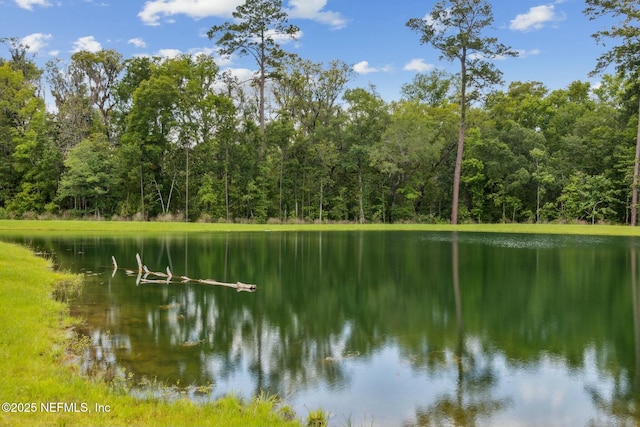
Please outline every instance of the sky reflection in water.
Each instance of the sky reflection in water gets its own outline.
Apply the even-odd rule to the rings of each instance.
[[[231,391],[249,397],[262,390],[282,396],[302,418],[318,407],[331,413],[331,425],[451,425],[565,426],[638,422],[638,346],[640,327],[637,281],[637,239],[600,237],[494,235],[465,233],[343,232],[339,233],[260,233],[165,236],[131,239],[84,238],[80,239],[23,237],[19,240],[54,253],[61,267],[91,273],[73,311],[87,319],[87,330],[93,341],[93,363],[121,366],[141,377],[185,385],[213,385],[211,399]],[[135,266],[134,254],[140,251],[149,268],[163,271],[167,264],[176,275],[259,284],[255,295],[204,285],[135,285],[135,278],[119,272],[111,279],[110,260],[114,254],[121,265]]]

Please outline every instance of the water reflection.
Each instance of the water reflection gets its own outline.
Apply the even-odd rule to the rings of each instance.
[[[638,407],[640,360],[640,292],[638,288],[637,239],[624,238],[426,233],[286,233],[220,234],[120,239],[91,238],[77,239],[21,239],[35,247],[53,252],[62,267],[88,272],[86,285],[73,310],[86,319],[86,329],[93,342],[90,361],[94,369],[120,365],[141,378],[153,378],[173,384],[213,386],[212,398],[232,391],[246,396],[265,391],[285,397],[301,415],[320,406],[333,414],[333,424],[416,425],[552,425],[619,424],[639,422]],[[257,283],[255,295],[195,284],[135,284],[135,279],[120,272],[111,278],[110,256],[115,255],[121,265],[135,266],[135,253],[139,251],[149,268],[161,271],[168,265],[173,273],[232,282]]]
[[[588,385],[587,390],[591,397],[594,405],[597,409],[613,419],[620,425],[637,425],[640,418],[640,299],[640,290],[638,286],[638,253],[636,244],[631,244],[629,253],[631,287],[630,297],[632,302],[633,312],[634,351],[635,363],[632,372],[628,372],[622,367],[613,367],[609,369],[613,379],[613,388],[604,388],[596,384]]]
[[[497,375],[494,370],[489,355],[483,354],[478,347],[468,350],[465,341],[464,327],[462,311],[459,263],[458,233],[453,233],[451,244],[452,285],[454,294],[457,332],[457,344],[451,358],[443,357],[438,360],[443,366],[437,370],[446,370],[446,366],[453,362],[456,368],[455,391],[438,396],[428,407],[417,407],[415,421],[404,422],[404,426],[438,426],[442,425],[465,426],[475,426],[480,419],[488,420],[498,411],[502,409],[509,403],[509,399],[492,399],[491,389],[497,384]]]

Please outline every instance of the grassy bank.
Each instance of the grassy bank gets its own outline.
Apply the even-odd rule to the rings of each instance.
[[[68,315],[67,305],[53,300],[52,293],[60,283],[71,284],[79,279],[75,276],[52,271],[49,261],[33,256],[28,249],[0,242],[0,306],[3,310],[0,325],[0,401],[3,405],[0,420],[1,426],[175,426],[179,425],[190,426],[244,426],[301,425],[297,420],[286,421],[280,415],[273,400],[263,399],[243,404],[237,398],[229,397],[210,404],[197,405],[185,399],[172,402],[149,399],[136,399],[106,384],[81,377],[76,366],[63,363],[68,357],[66,350],[69,344],[68,327],[74,322]],[[35,225],[24,221],[22,227]],[[79,225],[88,225],[83,223],[68,223]]]
[[[168,222],[141,222],[50,220],[0,220],[0,234],[34,234],[45,233],[50,234],[81,235],[91,233],[109,235],[134,235],[142,233],[178,233],[201,232],[246,232],[269,231],[355,231],[359,230],[420,231],[458,231],[481,232],[516,233],[607,235],[630,236],[640,236],[640,228],[621,225],[538,224],[467,224],[459,225],[437,224],[224,224]]]

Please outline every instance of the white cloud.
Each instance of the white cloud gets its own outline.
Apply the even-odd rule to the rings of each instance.
[[[531,56],[539,55],[541,53],[540,49],[532,49],[527,51],[527,50],[522,49],[518,49],[517,51],[518,53],[518,57],[521,58],[525,58]]]
[[[377,72],[380,70],[378,69],[370,66],[368,61],[361,61],[353,66],[353,69],[356,73],[361,74],[367,74]]]
[[[270,30],[265,33],[266,37],[271,37],[276,43],[280,44],[284,44],[297,41],[303,36],[303,31],[299,30],[295,33],[291,35],[285,34],[277,33],[273,30]]]
[[[93,4],[100,7],[106,7],[110,6],[106,3],[104,2],[98,2],[94,0],[83,0],[87,3]]]
[[[73,52],[83,51],[96,52],[100,51],[102,48],[101,44],[95,40],[93,36],[87,36],[77,39],[73,44]]]
[[[220,67],[225,66],[232,64],[231,56],[225,55],[221,55],[218,48],[214,47],[200,47],[196,48],[191,48],[186,52],[194,57],[201,55],[209,56],[213,57],[214,62]],[[174,57],[182,53],[181,51],[173,49],[160,50],[159,55],[170,57]],[[162,54],[162,52],[166,52],[168,54]]]
[[[422,19],[426,25],[433,27],[435,33],[444,33],[448,28],[440,21],[435,21],[431,15],[431,13],[427,13]],[[451,9],[445,9],[443,18],[447,18],[450,14]]]
[[[51,34],[35,33],[24,37],[21,40],[21,44],[28,46],[30,52],[36,53],[46,46],[48,41],[53,38]]]
[[[556,13],[554,4],[550,4],[548,5],[544,5],[531,7],[527,13],[517,15],[510,23],[509,28],[515,31],[521,31],[525,32],[529,31],[542,29],[547,23],[561,20],[564,18]]]
[[[244,3],[244,0],[152,0],[145,3],[142,10],[138,13],[138,17],[147,25],[159,25],[159,18],[183,14],[196,19],[213,16],[224,17],[231,17],[233,11],[240,5]]]
[[[158,51],[158,55],[167,58],[175,58],[181,54],[183,53],[180,50],[176,49],[161,49]]]
[[[221,55],[218,48],[214,47],[205,47],[201,48],[193,48],[189,49],[188,53],[194,56],[202,55],[211,56],[217,65],[221,67],[231,65],[233,62],[231,56],[227,55]]]
[[[434,65],[425,63],[424,59],[420,58],[414,58],[405,65],[404,68],[405,71],[428,72],[434,69]]]
[[[245,83],[250,81],[256,77],[256,71],[245,68],[228,68],[223,71],[230,73],[232,77],[235,77],[241,83]]]
[[[323,10],[328,0],[289,0],[289,4],[290,8],[286,11],[291,18],[296,18],[307,19],[329,25],[333,28],[336,29],[344,28],[348,21],[338,12]]]
[[[225,68],[222,72],[223,74],[227,74],[239,84],[245,91],[249,92],[255,90],[251,85],[252,82],[256,76],[256,71],[245,68],[233,68]],[[213,85],[214,88],[220,91],[226,91],[227,88],[224,82],[220,79],[216,79]]]
[[[127,41],[127,44],[131,44],[139,48],[145,48],[146,46],[146,42],[141,38],[132,38]]]
[[[188,53],[194,56],[204,55],[207,56],[215,56],[218,52],[215,48],[209,47],[205,47],[203,48],[193,48],[189,49]]]
[[[47,1],[49,0],[15,0],[15,4],[16,3],[18,7],[29,10],[33,10],[33,5],[37,5],[45,7],[50,6],[52,5]]]
[[[144,5],[138,16],[146,25],[160,25],[160,19],[178,15],[186,15],[194,19],[217,16],[216,17],[229,18],[239,5],[244,4],[245,0],[149,0]],[[289,8],[285,10],[291,18],[307,19],[329,25],[333,28],[338,29],[346,26],[347,20],[338,12],[323,10],[328,0],[289,0]]]

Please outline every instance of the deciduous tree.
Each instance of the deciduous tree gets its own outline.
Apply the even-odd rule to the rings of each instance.
[[[343,166],[345,170],[345,175],[351,175],[353,171],[357,171],[357,180],[353,186],[355,190],[352,194],[357,194],[357,218],[360,223],[365,222],[365,211],[369,211],[369,205],[365,210],[365,202],[373,191],[374,187],[370,157],[373,145],[379,141],[388,124],[390,116],[387,105],[372,87],[369,91],[362,88],[348,89],[342,98],[347,102],[347,121],[345,129],[345,152],[343,162]]]
[[[115,85],[123,67],[122,55],[118,52],[110,49],[111,50],[101,50],[95,53],[86,51],[80,51],[73,54],[71,58],[71,68],[84,77],[91,102],[97,109],[100,114],[105,134],[110,141],[112,133],[111,124],[111,114],[116,104],[116,99],[114,95]]]
[[[619,72],[630,77],[631,80],[637,82],[640,77],[640,24],[640,5],[637,1],[623,0],[586,0],[586,6],[584,13],[592,20],[608,17],[620,20],[608,28],[599,31],[593,34],[596,42],[606,46],[606,41],[613,40],[619,43],[608,50],[599,57],[593,72],[598,73],[606,69],[609,65],[614,64]],[[640,173],[640,107],[638,113],[639,115],[633,176],[631,210],[631,225],[635,226],[637,222],[638,188]],[[636,82],[635,90],[640,93],[640,87]],[[640,95],[637,100],[640,102]]]
[[[448,104],[453,97],[452,90],[455,83],[453,76],[448,75],[445,71],[439,70],[435,70],[427,74],[420,73],[415,76],[411,83],[403,84],[401,88],[401,93],[403,98],[412,101],[417,101],[425,103],[430,106],[442,106]]]
[[[46,79],[55,102],[56,110],[54,114],[54,122],[57,126],[57,145],[64,156],[76,145],[90,135],[95,121],[86,81],[80,71],[71,67],[61,67],[61,60],[49,60],[46,65]]]
[[[113,149],[109,144],[105,136],[99,134],[82,141],[70,151],[64,163],[66,170],[62,176],[58,193],[58,198],[64,207],[71,207],[76,210],[86,213],[93,213],[96,218],[100,218],[104,214],[112,214],[113,206],[114,188],[118,185],[118,180],[114,173],[114,160]]]

